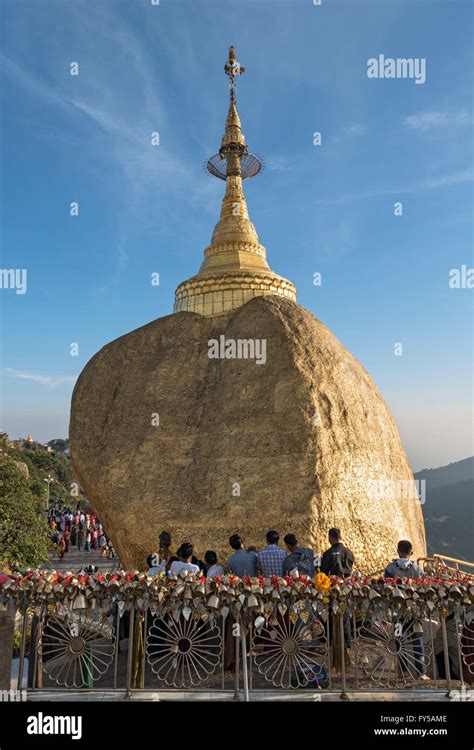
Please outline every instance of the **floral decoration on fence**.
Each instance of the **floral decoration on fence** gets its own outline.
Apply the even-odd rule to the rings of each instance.
[[[422,579],[394,579],[354,577],[341,579],[317,573],[314,579],[305,576],[239,577],[230,574],[209,579],[199,574],[161,575],[150,577],[144,573],[120,571],[90,575],[46,570],[29,570],[8,575],[0,573],[0,598],[20,608],[46,605],[50,613],[57,606],[90,610],[98,608],[105,612],[116,602],[120,615],[130,609],[149,609],[153,615],[164,616],[168,614],[206,620],[231,614],[237,619],[243,615],[268,619],[289,613],[290,619],[308,617],[315,614],[325,618],[328,612],[358,614],[376,619],[385,612],[410,613],[414,618],[429,617],[435,612],[446,617],[452,614],[468,614],[470,619],[474,619],[474,582],[469,578],[462,580],[451,578],[426,577]]]

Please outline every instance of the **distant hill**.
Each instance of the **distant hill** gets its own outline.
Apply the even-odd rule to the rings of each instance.
[[[426,502],[422,507],[426,527],[428,555],[434,552],[469,561],[474,563],[474,456],[442,467],[422,470],[414,474],[415,480],[426,479]]]
[[[0,433],[0,456],[6,463],[13,462],[28,478],[30,491],[39,498],[46,500],[47,494],[47,486],[45,479],[51,476],[50,491],[50,498],[55,498],[66,504],[71,503],[71,484],[73,480],[70,467],[70,463],[64,453],[54,451],[50,445],[50,450],[43,444],[26,439],[11,440],[6,433]]]

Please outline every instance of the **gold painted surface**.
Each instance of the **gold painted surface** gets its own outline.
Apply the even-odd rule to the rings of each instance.
[[[410,538],[417,558],[426,555],[423,519],[414,484],[404,497],[392,497],[378,484],[414,481],[394,419],[368,373],[319,320],[291,300],[273,294],[253,299],[233,312],[213,317],[184,312],[163,317],[108,344],[92,359],[81,374],[74,391],[70,427],[74,473],[113,540],[121,560],[128,568],[144,567],[147,555],[158,549],[161,530],[172,533],[173,551],[185,540],[194,543],[200,559],[208,549],[216,550],[224,562],[231,552],[227,542],[231,533],[241,532],[247,544],[264,547],[266,530],[274,528],[282,535],[294,531],[302,544],[321,552],[327,548],[327,530],[339,525],[363,572],[377,571],[395,556],[398,539]],[[258,366],[253,359],[208,359],[208,341],[222,336],[232,339],[265,339],[266,363]],[[152,425],[152,414],[159,412],[160,426]]]
[[[219,153],[227,162],[226,188],[219,220],[214,230],[210,245],[205,249],[203,262],[197,275],[181,283],[177,288],[175,294],[174,312],[186,311],[195,312],[205,316],[219,315],[239,307],[253,297],[274,294],[296,300],[296,289],[291,282],[272,272],[266,259],[266,250],[259,242],[258,234],[250,218],[242,186],[241,158],[248,153],[235,100],[235,95],[231,87],[231,99],[223,137]],[[231,52],[228,65],[232,57]]]

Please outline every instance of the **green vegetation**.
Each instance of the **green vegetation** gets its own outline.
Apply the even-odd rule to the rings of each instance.
[[[57,498],[64,504],[75,505],[79,498],[71,499],[70,491],[72,480],[68,460],[60,454],[26,448],[20,444],[12,443],[4,436],[0,436],[0,567],[24,566],[33,567],[39,565],[48,560],[51,544],[46,518],[47,483],[43,480],[49,476],[53,479],[50,485],[50,498]]]
[[[68,460],[59,453],[49,453],[43,450],[34,450],[20,447],[16,444],[12,447],[4,436],[0,436],[0,455],[4,454],[12,460],[26,465],[29,473],[30,489],[33,494],[46,500],[46,484],[44,480],[49,474],[54,480],[51,484],[50,495],[61,500],[66,504],[71,503],[70,489],[73,481],[70,471]]]
[[[26,566],[36,566],[46,561],[49,557],[51,545],[44,508],[44,502],[30,490],[30,481],[23,469],[6,455],[1,453],[0,458],[0,563],[1,567]]]
[[[69,439],[54,439],[50,441],[49,440],[48,445],[57,453],[64,453],[69,447]]]

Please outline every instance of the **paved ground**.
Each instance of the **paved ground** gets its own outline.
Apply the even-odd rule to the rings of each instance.
[[[77,571],[89,565],[96,565],[100,570],[109,571],[118,567],[118,557],[111,560],[103,558],[98,550],[80,551],[75,547],[70,546],[69,552],[65,554],[61,561],[56,553],[52,555],[49,563],[44,566],[48,568],[63,571],[73,570],[71,571]]]
[[[446,691],[402,692],[348,692],[347,699],[341,699],[339,692],[319,691],[301,691],[269,690],[249,691],[249,701],[344,702],[348,700],[355,702],[423,702],[428,701],[449,702]],[[185,691],[173,690],[164,691],[156,690],[133,691],[128,699],[136,701],[221,701],[232,702],[236,700],[244,701],[244,693],[242,687],[237,700],[233,690],[216,691],[196,690],[189,690]],[[60,690],[52,691],[43,690],[38,692],[28,692],[27,701],[63,701],[67,702],[100,701],[122,701],[126,699],[125,691],[64,691]]]

